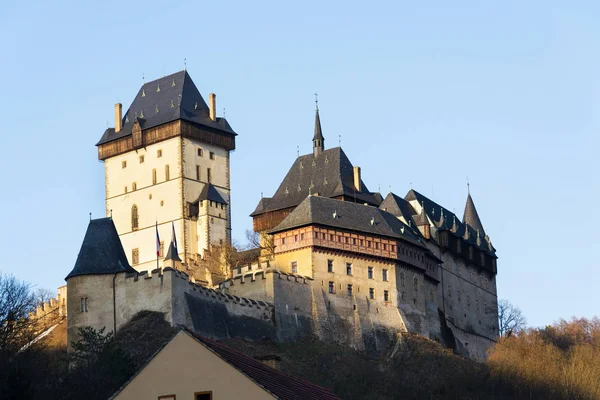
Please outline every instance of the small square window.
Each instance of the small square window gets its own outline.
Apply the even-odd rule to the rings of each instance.
[[[122,167],[123,169],[127,167],[127,161],[122,161]]]
[[[194,400],[211,400],[213,399],[212,395],[212,391],[208,392],[198,392],[194,393]]]
[[[157,158],[163,157],[162,156],[162,150],[160,149],[158,150],[157,151]]]
[[[144,163],[144,159],[145,161],[144,155],[140,155],[139,158],[139,163]]]
[[[291,264],[292,273],[298,273],[298,268],[296,260],[295,262],[294,260]]]
[[[283,237],[281,239],[281,243],[283,246],[286,242],[286,239],[287,238]]]
[[[334,272],[333,269],[333,260],[327,260],[327,271],[330,273]]]
[[[199,148],[197,150],[197,154],[199,157],[203,157],[203,149]]]
[[[305,238],[305,234],[303,233],[301,233],[300,238],[300,240],[304,240]]]
[[[214,152],[210,152],[209,157],[211,160],[215,160],[215,154]]]

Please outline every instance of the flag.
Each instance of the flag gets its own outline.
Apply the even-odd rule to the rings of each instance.
[[[158,230],[158,226],[156,221],[156,253],[158,258],[160,254],[160,240]]]
[[[178,251],[176,237],[174,225],[173,221],[172,224],[172,243],[173,243],[176,254],[178,254]]]

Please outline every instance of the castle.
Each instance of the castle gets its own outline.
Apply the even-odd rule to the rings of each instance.
[[[341,147],[326,148],[317,106],[312,153],[298,156],[273,196],[261,198],[252,216],[254,229],[260,237],[260,248],[240,253],[231,247],[230,152],[235,149],[236,134],[225,118],[216,117],[216,96],[210,93],[208,106],[185,70],[144,84],[123,116],[121,104],[115,105],[115,127],[106,130],[97,144],[99,159],[105,163],[106,218],[91,220],[75,265],[67,277],[68,341],[77,340],[78,328],[88,326],[116,331],[141,310],[161,311],[172,325],[182,324],[201,334],[217,338],[234,337],[291,341],[310,335],[369,351],[386,350],[402,332],[413,332],[439,342],[470,358],[482,360],[498,335],[496,280],[496,252],[482,225],[469,192],[463,219],[411,188],[404,198],[390,192],[386,197],[369,190],[361,178],[361,168],[353,165]]]

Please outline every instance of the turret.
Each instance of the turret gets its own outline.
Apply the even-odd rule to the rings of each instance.
[[[324,138],[322,134],[321,124],[320,120],[318,104],[316,108],[315,120],[315,124],[313,142],[313,153],[315,157],[319,155],[324,149]]]

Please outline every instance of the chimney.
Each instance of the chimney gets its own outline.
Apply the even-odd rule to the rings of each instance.
[[[122,104],[120,103],[116,103],[114,107],[115,128],[115,132],[119,132],[121,130],[122,126]]]
[[[357,191],[362,191],[361,182],[361,171],[360,167],[356,166],[354,168],[353,166],[354,178],[354,185]]]
[[[209,111],[210,119],[214,121],[216,121],[216,94],[212,93],[210,93],[209,96]]]

